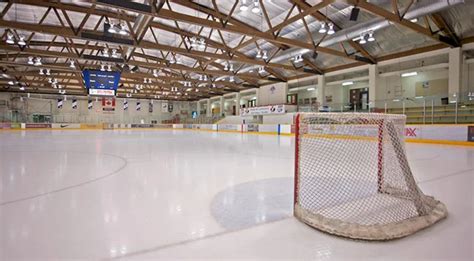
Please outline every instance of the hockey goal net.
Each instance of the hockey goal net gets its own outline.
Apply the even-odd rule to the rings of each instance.
[[[333,234],[356,239],[375,240],[385,240],[403,237],[429,226],[447,216],[447,210],[443,203],[423,194],[417,185],[408,164],[404,146],[405,116],[371,113],[303,113],[297,115],[296,122],[295,176],[294,215],[303,222],[317,229]]]

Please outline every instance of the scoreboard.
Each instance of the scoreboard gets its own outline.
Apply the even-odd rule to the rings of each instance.
[[[120,72],[114,72],[95,70],[89,70],[87,69],[83,71],[83,75],[84,83],[88,91],[89,95],[104,96],[115,96],[118,86],[120,79]]]

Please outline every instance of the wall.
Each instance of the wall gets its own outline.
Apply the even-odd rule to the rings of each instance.
[[[288,87],[287,83],[275,83],[277,84],[266,85],[259,88],[257,103],[258,106],[271,105],[281,104],[285,104],[288,92]]]
[[[189,102],[167,102],[173,105],[173,113],[162,112],[162,101],[153,101],[153,112],[149,113],[149,100],[140,100],[141,106],[141,110],[137,112],[136,107],[137,99],[128,99],[128,110],[124,112],[123,107],[124,98],[116,98],[115,111],[111,112],[106,112],[102,110],[102,102],[101,98],[92,98],[93,102],[93,109],[88,109],[88,101],[82,97],[77,99],[78,105],[78,109],[72,109],[72,96],[67,96],[67,100],[63,102],[62,110],[57,108],[57,98],[40,98],[36,97],[28,98],[24,97],[22,102],[17,94],[4,93],[0,93],[0,100],[7,100],[10,104],[10,109],[14,108],[20,111],[23,119],[17,119],[29,122],[33,122],[33,114],[39,114],[52,115],[54,122],[61,122],[70,123],[74,122],[89,123],[142,123],[140,122],[149,123],[153,120],[159,122],[170,119],[184,111],[187,113],[179,116],[184,117],[190,117],[191,109]]]

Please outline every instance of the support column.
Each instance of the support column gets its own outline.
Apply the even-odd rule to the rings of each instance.
[[[460,47],[456,48],[451,48],[449,51],[449,77],[448,84],[449,102],[459,101],[459,97],[460,93],[462,78],[462,51]]]
[[[236,115],[240,115],[241,98],[241,96],[240,92],[237,92],[236,95],[235,99],[236,109]]]
[[[317,78],[318,81],[317,86],[317,99],[320,107],[321,106],[325,105],[325,76],[323,75],[318,75]]]
[[[224,114],[224,110],[225,106],[224,105],[224,100],[225,102],[224,96],[221,96],[220,99],[220,115],[218,116],[222,116]]]
[[[206,115],[207,117],[211,117],[212,115],[211,100],[209,99],[207,99],[207,108]]]
[[[200,116],[201,112],[201,103],[199,99],[197,102],[197,116]]]
[[[369,108],[371,107],[376,108],[376,102],[378,101],[378,97],[377,88],[379,78],[378,69],[377,65],[373,64],[369,64],[369,94],[368,92],[369,97],[368,100],[370,104],[371,102],[371,106],[369,104]]]
[[[256,96],[255,94],[256,100],[256,106],[260,106],[259,99],[259,95],[260,89],[258,88],[254,89],[256,90]]]

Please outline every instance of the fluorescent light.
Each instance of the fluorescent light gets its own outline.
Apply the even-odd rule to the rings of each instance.
[[[416,76],[417,74],[416,70],[415,72],[402,73],[401,76],[401,77],[405,77]]]
[[[393,99],[393,102],[400,102],[400,99]]]
[[[418,19],[416,18],[414,18],[409,21],[413,23],[419,22],[418,21]]]
[[[449,101],[449,103],[457,103],[457,101],[455,100],[451,100],[453,101]]]
[[[343,82],[342,85],[343,86],[353,85],[355,83],[352,81],[346,81],[348,82]]]
[[[423,99],[425,97],[423,96],[416,96],[415,99]]]
[[[316,89],[312,87],[310,88],[308,88],[307,91],[314,91]]]

